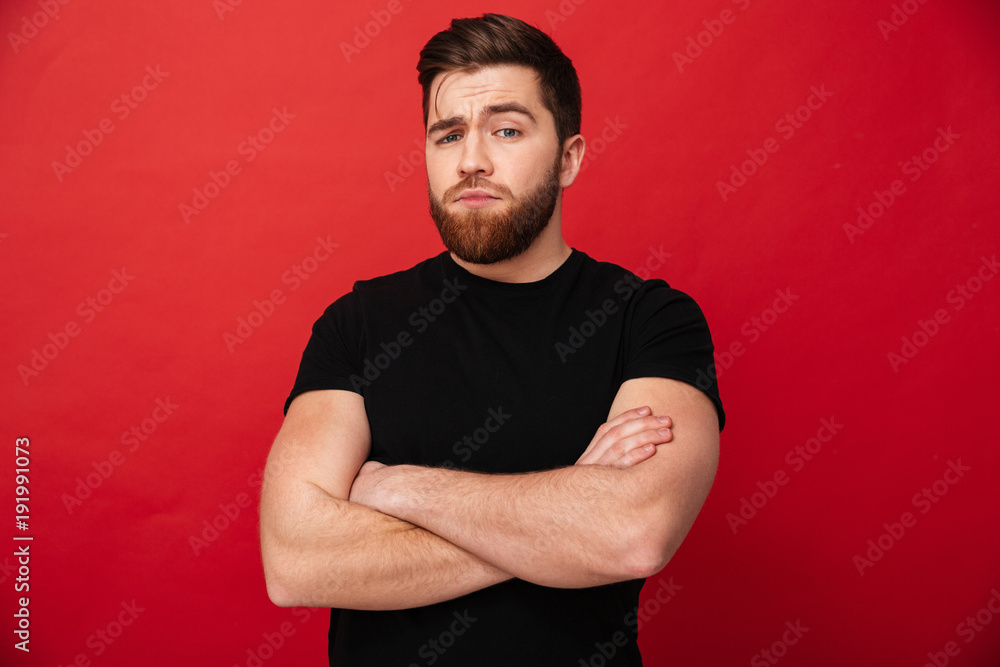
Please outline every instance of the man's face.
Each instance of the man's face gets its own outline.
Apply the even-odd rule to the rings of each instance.
[[[431,86],[426,147],[430,209],[445,246],[464,262],[489,265],[522,254],[543,231],[552,217],[562,186],[560,182],[561,150],[557,140],[553,115],[542,105],[535,70],[519,66],[496,66],[482,69],[474,73],[452,72],[439,75]]]

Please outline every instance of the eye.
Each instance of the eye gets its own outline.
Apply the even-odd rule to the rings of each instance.
[[[520,131],[512,128],[504,128],[498,131],[503,138],[513,138],[520,134]],[[504,134],[509,133],[511,134]]]
[[[448,141],[451,139],[457,139],[460,135],[456,133],[451,133],[435,143],[442,144],[454,143],[454,141]]]

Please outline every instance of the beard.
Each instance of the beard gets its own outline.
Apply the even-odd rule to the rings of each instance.
[[[556,160],[544,179],[535,189],[521,197],[514,197],[508,187],[491,183],[481,176],[469,176],[445,192],[444,201],[451,203],[466,189],[484,189],[510,202],[505,210],[493,211],[492,207],[454,212],[447,210],[445,204],[435,196],[428,185],[430,211],[445,247],[462,260],[474,264],[492,264],[516,257],[528,249],[546,227],[553,214],[561,188],[559,181],[561,155]]]

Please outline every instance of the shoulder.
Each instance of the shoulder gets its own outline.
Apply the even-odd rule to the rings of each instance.
[[[581,276],[585,276],[590,279],[605,282],[616,283],[620,281],[624,284],[631,285],[633,289],[643,282],[636,274],[615,263],[597,260],[579,249],[574,251],[580,257],[579,264],[579,272]]]
[[[428,258],[408,268],[367,279],[359,280],[354,283],[354,290],[363,292],[370,291],[377,291],[397,288],[421,282],[428,277],[432,277],[445,272],[444,256],[448,253],[443,252],[435,256]]]
[[[356,312],[370,306],[384,305],[406,300],[410,297],[416,297],[426,290],[428,284],[440,284],[446,276],[441,254],[422,261],[406,269],[370,278],[355,281],[350,291],[342,295],[326,308],[324,315],[328,316],[348,312]]]
[[[613,286],[615,293],[625,301],[633,312],[653,312],[666,308],[679,312],[690,312],[702,316],[701,310],[694,298],[687,293],[671,286],[666,280],[658,278],[640,277],[639,273],[649,274],[641,269],[636,273],[614,263],[596,260],[578,250],[582,258],[580,272],[590,280]]]

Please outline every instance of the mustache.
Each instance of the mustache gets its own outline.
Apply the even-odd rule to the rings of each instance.
[[[454,201],[465,189],[482,189],[490,192],[499,197],[512,198],[512,192],[505,186],[493,183],[481,176],[472,175],[466,177],[461,181],[447,190],[444,196],[444,201]]]

